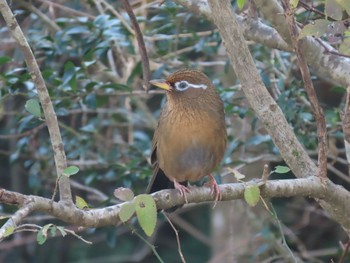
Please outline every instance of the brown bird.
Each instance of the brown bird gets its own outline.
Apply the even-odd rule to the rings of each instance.
[[[167,103],[162,110],[157,128],[154,134],[152,147],[151,162],[154,170],[153,175],[147,190],[149,194],[164,189],[173,188],[178,189],[187,203],[186,193],[190,191],[187,186],[187,181],[196,181],[207,175],[210,178],[207,184],[215,196],[215,201],[221,200],[221,194],[218,186],[214,178],[211,174],[222,159],[226,148],[227,136],[224,115],[224,106],[222,101],[209,78],[200,71],[189,69],[185,69],[177,71],[169,76],[164,80],[152,80],[150,83],[167,91]]]

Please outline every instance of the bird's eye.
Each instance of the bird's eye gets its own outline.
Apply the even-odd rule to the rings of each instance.
[[[175,83],[175,86],[177,90],[182,91],[186,90],[188,87],[188,82],[184,81],[179,82]]]

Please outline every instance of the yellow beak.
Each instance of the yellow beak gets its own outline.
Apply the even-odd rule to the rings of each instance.
[[[163,79],[156,79],[154,80],[150,80],[150,82],[151,84],[160,88],[168,91],[172,90],[172,87]]]

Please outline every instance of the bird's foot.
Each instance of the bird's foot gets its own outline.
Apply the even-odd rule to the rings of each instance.
[[[215,195],[215,202],[213,207],[214,209],[218,201],[222,200],[222,195],[220,191],[219,187],[214,177],[210,174],[207,176],[209,177],[209,181],[206,183],[204,185],[211,188],[211,193]]]
[[[180,190],[181,196],[183,196],[187,205],[188,201],[187,198],[186,193],[189,193],[190,192],[189,188],[179,183],[174,180],[174,184],[175,190],[176,188],[179,192]]]

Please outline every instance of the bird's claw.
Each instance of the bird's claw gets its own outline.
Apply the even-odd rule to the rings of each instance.
[[[215,208],[216,205],[218,201],[222,200],[222,195],[220,191],[219,187],[215,179],[212,175],[209,175],[209,181],[204,185],[211,188],[211,194],[214,194],[215,196],[215,200],[213,208]]]
[[[189,188],[179,183],[174,180],[174,184],[175,190],[176,188],[179,192],[180,191],[181,196],[183,196],[185,200],[186,204],[188,204],[188,202],[187,198],[186,193],[189,193],[190,192]]]

